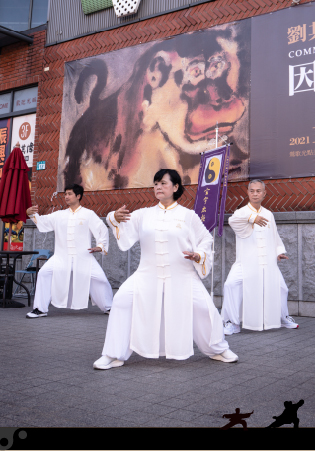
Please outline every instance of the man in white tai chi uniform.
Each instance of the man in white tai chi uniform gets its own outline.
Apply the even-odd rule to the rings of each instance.
[[[83,186],[74,184],[65,187],[65,201],[69,208],[51,213],[43,216],[38,216],[38,206],[32,206],[26,211],[41,233],[55,231],[55,251],[53,256],[43,265],[38,274],[33,310],[26,315],[27,318],[35,318],[47,316],[48,308],[50,301],[55,307],[62,308],[80,309],[87,308],[90,294],[92,303],[98,306],[104,313],[108,313],[111,307],[113,296],[112,289],[101,267],[92,255],[95,252],[103,252],[106,256],[108,249],[108,232],[107,228],[98,216],[91,210],[81,207],[80,202],[83,196]],[[91,239],[93,233],[97,246],[91,249]]]
[[[242,317],[242,328],[260,331],[266,329],[283,327],[290,328],[298,328],[298,324],[289,316],[287,304],[288,289],[276,262],[284,259],[288,259],[284,245],[278,233],[273,214],[268,210],[262,207],[261,204],[266,194],[264,181],[254,180],[249,183],[248,190],[249,201],[248,205],[236,211],[229,219],[229,223],[236,235],[236,261],[233,265],[224,285],[224,299],[221,314],[224,324],[224,335],[229,335],[240,332],[240,322]]]

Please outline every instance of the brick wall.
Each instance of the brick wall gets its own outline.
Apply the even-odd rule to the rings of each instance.
[[[56,188],[63,89],[64,62],[75,60],[182,33],[202,29],[275,11],[291,6],[292,0],[237,0],[217,0],[129,25],[119,28],[90,35],[46,48],[44,54],[44,67],[49,65],[49,71],[41,73],[41,80],[39,92],[40,98],[37,114],[37,128],[36,132],[32,189],[33,202],[40,206],[40,213],[48,213],[53,207],[57,209],[63,205],[63,194],[59,193],[51,202],[52,195]],[[267,180],[268,196],[265,205],[273,211],[287,211],[314,210],[315,206],[312,198],[315,188],[315,178],[302,178],[298,179]],[[99,216],[105,216],[108,211],[115,209],[125,203],[131,211],[144,206],[151,206],[154,202],[153,189],[126,189],[94,192],[87,192],[84,197],[83,205],[94,210]],[[229,184],[226,212],[232,212],[246,203],[246,181]],[[193,208],[196,186],[188,186],[180,202],[189,208]],[[35,171],[36,161],[46,160],[46,171]],[[31,76],[38,77],[42,66],[38,60],[38,71]],[[0,72],[0,91],[9,87],[3,88]],[[21,47],[25,44],[17,44],[16,55]],[[36,56],[32,55],[33,61],[36,61]],[[310,1],[302,0],[301,4]]]
[[[24,86],[35,83],[40,83],[42,71],[46,30],[43,30],[30,35],[35,39],[32,45],[30,45],[25,42],[20,42],[2,47],[0,57],[0,92],[3,91]]]
[[[30,34],[34,39],[32,46],[23,41],[2,47],[0,55],[0,93],[5,91],[30,85],[35,83],[39,85],[37,101],[39,106],[40,100],[40,85],[43,68],[44,49],[46,33],[46,30],[43,30]],[[35,147],[37,144],[37,140],[38,136],[37,131],[37,124],[36,122],[35,131]]]

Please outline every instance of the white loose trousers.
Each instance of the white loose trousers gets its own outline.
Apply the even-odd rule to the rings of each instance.
[[[113,294],[111,286],[104,272],[93,256],[91,267],[91,273],[90,288],[89,292],[93,303],[99,307],[101,311],[105,312],[107,310],[111,309],[113,297]],[[48,312],[48,308],[52,298],[51,296],[51,292],[53,276],[53,268],[54,264],[51,258],[41,268],[38,275],[33,309],[37,308],[42,312]],[[67,307],[70,308],[72,303],[73,289],[73,272],[71,267],[71,274]],[[60,307],[57,304],[56,307]]]
[[[77,310],[88,307],[90,281],[91,279],[91,267],[94,257],[90,252],[92,236],[94,237],[96,246],[101,248],[103,254],[107,255],[109,242],[108,230],[104,223],[93,211],[80,206],[74,212],[70,207],[66,210],[60,210],[47,215],[40,216],[37,213],[31,218],[36,225],[39,232],[45,233],[53,231],[55,236],[54,254],[50,259],[50,263],[54,262],[54,268],[51,288],[52,304],[57,307],[64,308],[68,308],[69,288],[73,285],[73,301],[70,308]],[[71,274],[73,278],[73,284],[70,285]]]
[[[239,325],[241,321],[242,315],[243,291],[243,273],[241,264],[235,263],[231,269],[224,285],[224,298],[221,312],[221,316],[224,322],[230,320],[233,324]],[[281,320],[289,315],[287,303],[288,289],[279,269],[281,306]],[[255,303],[255,292],[252,295],[252,302]]]
[[[132,275],[122,284],[115,296],[108,323],[102,355],[106,355],[110,357],[125,361],[130,357],[133,351],[130,348],[130,340],[133,309],[134,283],[134,278]],[[206,299],[204,290],[201,290],[198,281],[193,280],[193,339],[201,352],[210,357],[223,352],[230,347],[225,339],[222,330],[222,341],[209,347],[210,338],[212,331],[212,327],[209,315],[209,310],[208,303],[212,302],[208,293],[210,299]],[[165,334],[164,307],[162,306],[161,316],[160,339],[160,355],[165,357]],[[221,321],[218,310],[214,321]]]

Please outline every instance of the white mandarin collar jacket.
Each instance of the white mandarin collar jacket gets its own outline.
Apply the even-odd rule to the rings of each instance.
[[[163,354],[168,358],[185,359],[193,354],[193,301],[192,284],[193,278],[200,283],[203,293],[207,298],[207,292],[199,277],[203,278],[208,275],[211,268],[212,254],[212,236],[206,229],[195,212],[176,203],[165,209],[161,203],[153,207],[140,209],[131,213],[131,219],[124,223],[115,222],[114,211],[108,214],[107,221],[113,231],[120,249],[125,251],[131,248],[136,242],[140,240],[141,256],[139,267],[133,275],[134,285],[133,310],[131,332],[131,349],[145,357],[156,358]],[[213,328],[211,338],[211,345],[222,341],[222,329],[216,330],[214,318],[215,307],[212,302],[207,312],[212,320]],[[162,309],[164,307],[165,335],[165,354],[160,352],[160,329]],[[183,251],[193,251],[200,254],[200,264],[184,259]]]
[[[260,330],[280,327],[281,309],[280,284],[280,271],[277,264],[277,256],[286,252],[284,245],[278,233],[273,214],[262,206],[258,212],[250,203],[236,211],[229,219],[229,224],[236,234],[236,260],[235,264],[240,264],[243,272],[243,327],[254,330]],[[257,215],[261,216],[267,219],[268,223],[266,227],[261,227],[254,222]]]
[[[97,244],[105,254],[108,252],[108,229],[100,218],[91,210],[81,207],[74,212],[70,209],[57,211],[47,215],[41,216],[37,214],[31,217],[40,232],[55,231],[55,245],[54,254],[51,258],[54,264],[52,284],[52,304],[57,307],[67,308],[71,271],[71,265],[73,259],[73,293],[71,309],[80,309],[87,308],[88,304],[91,272],[91,263],[94,256],[88,250],[91,246],[91,239],[93,234]],[[68,244],[70,239],[75,248],[75,255],[68,254]]]

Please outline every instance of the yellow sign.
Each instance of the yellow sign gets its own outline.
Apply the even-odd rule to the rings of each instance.
[[[218,178],[220,172],[221,162],[217,157],[213,157],[209,162],[205,172],[205,183],[207,184],[216,182]]]

